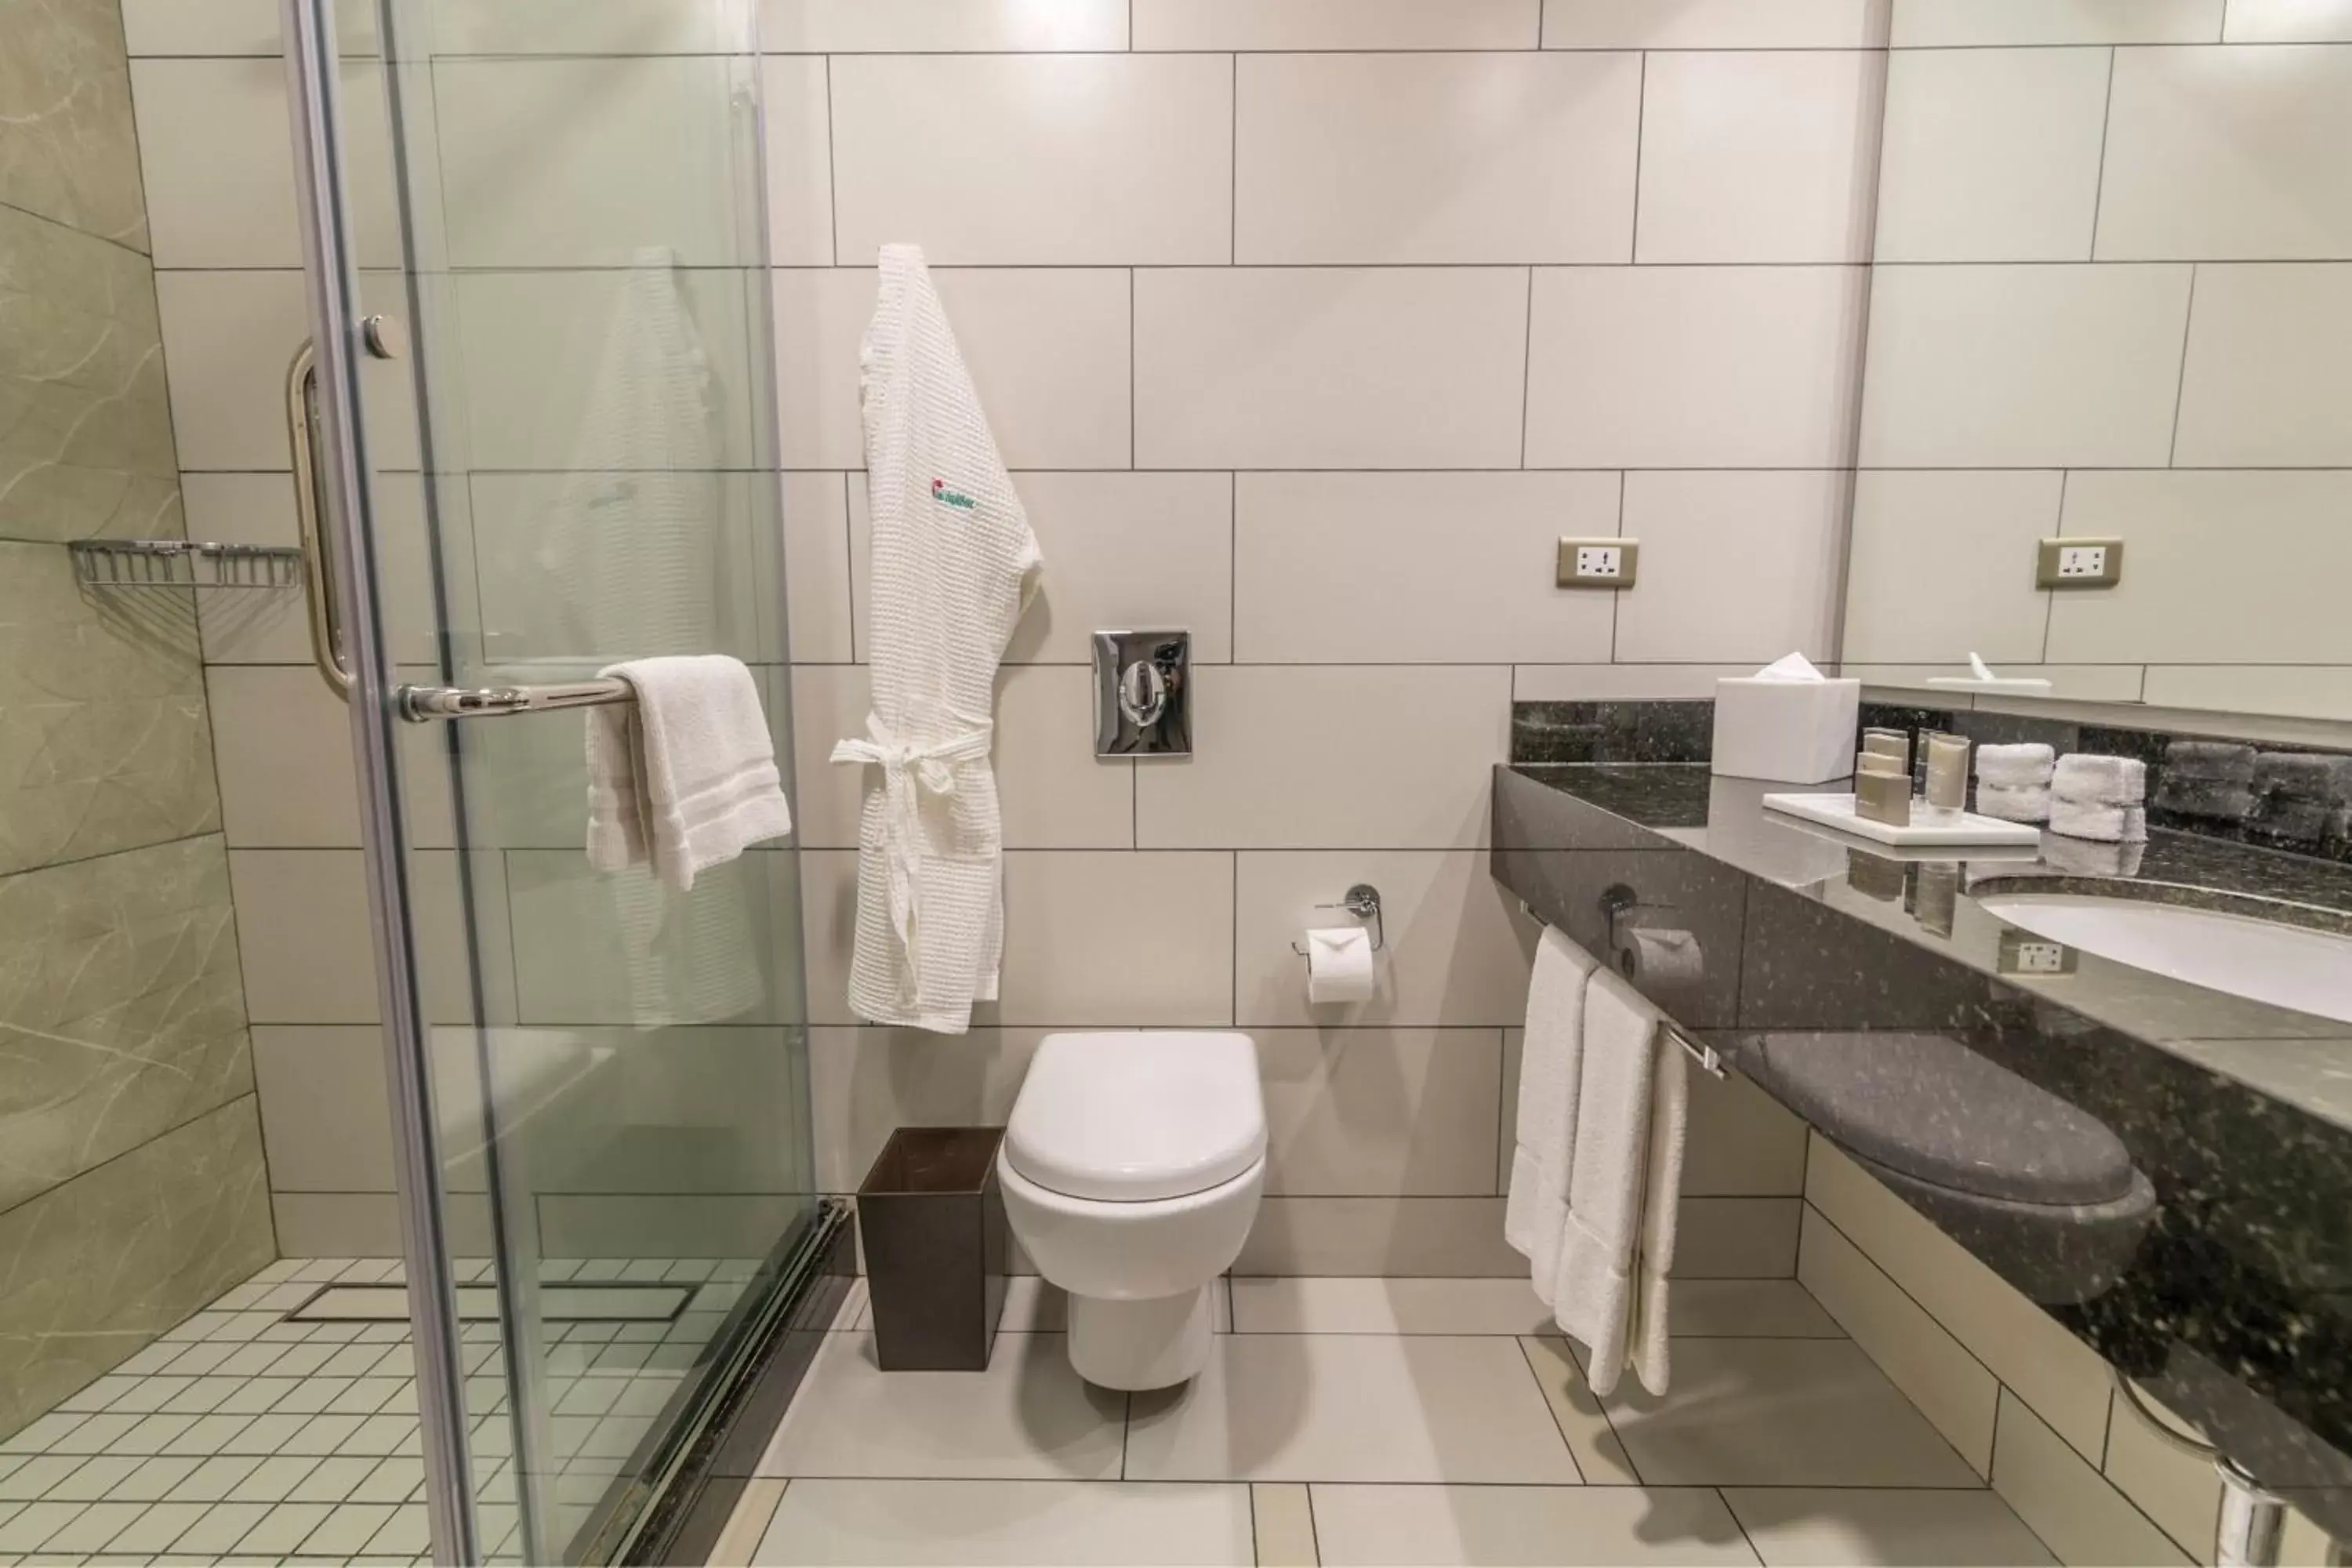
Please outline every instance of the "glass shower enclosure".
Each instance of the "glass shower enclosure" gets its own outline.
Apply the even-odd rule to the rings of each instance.
[[[383,0],[373,19],[382,70],[355,74],[340,54],[334,0],[282,0],[312,342],[289,373],[289,411],[320,674],[348,701],[360,789],[435,1554],[438,1561],[605,1562],[623,1554],[807,1270],[830,1221],[811,1194],[797,855],[766,845],[674,894],[641,870],[597,873],[584,854],[583,710],[625,696],[594,672],[625,657],[719,651],[744,659],[762,685],[784,774],[791,761],[759,68],[751,0],[528,5]],[[354,235],[390,205],[404,265],[397,275],[360,271]],[[383,92],[388,147],[355,141],[354,94]],[[454,855],[419,850],[417,823],[454,823]]]

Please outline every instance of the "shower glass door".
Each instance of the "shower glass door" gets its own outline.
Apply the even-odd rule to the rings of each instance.
[[[364,208],[374,184],[399,226],[404,267],[313,298],[354,359],[389,352],[413,373],[405,383],[347,378],[367,489],[341,508],[326,474],[327,511],[359,513],[365,544],[337,563],[355,656],[372,648],[383,668],[354,690],[363,788],[389,801],[379,877],[379,955],[394,982],[404,952],[466,983],[427,985],[415,1011],[419,1157],[438,1181],[403,1179],[404,1200],[430,1208],[409,1238],[444,1261],[455,1410],[444,1426],[467,1451],[436,1488],[436,1550],[528,1563],[610,1562],[624,1549],[787,1276],[812,1215],[797,854],[782,842],[760,847],[673,894],[642,870],[599,874],[585,858],[583,710],[408,721],[404,688],[489,689],[575,681],[635,656],[719,652],[742,658],[761,686],[784,775],[792,764],[759,63],[751,0],[379,0],[387,147],[337,137],[362,114],[295,116],[341,206]],[[438,665],[394,667],[373,584],[406,574],[429,585]],[[317,29],[331,0],[288,0]],[[419,1299],[419,1368],[434,1359]],[[424,1389],[429,1476],[436,1425]],[[321,381],[344,385],[322,349]]]

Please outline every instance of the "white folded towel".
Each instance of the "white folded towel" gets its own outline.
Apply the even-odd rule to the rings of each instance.
[[[2089,805],[2059,797],[2053,800],[2048,826],[2051,833],[2073,838],[2104,842],[2143,843],[2147,839],[2145,807]]]
[[[2062,801],[2094,805],[2129,806],[2140,805],[2146,795],[2146,764],[2136,758],[2075,753],[2062,757],[2055,765],[2052,781],[2053,793]]]
[[[589,784],[588,858],[595,868],[608,872],[649,864],[662,883],[681,892],[692,889],[698,872],[737,857],[748,845],[790,833],[792,825],[757,688],[741,662],[721,655],[647,658],[614,665],[599,673],[628,682],[635,700],[588,709],[586,751]]]
[[[1506,1240],[1531,1261],[1530,1279],[1547,1305],[1567,1215],[1570,1159],[1577,1115],[1587,984],[1598,962],[1558,930],[1548,926],[1540,938],[1531,976],[1518,1079],[1515,1147],[1505,1217]]]
[[[1975,809],[1981,816],[2017,822],[2036,823],[2048,821],[2053,806],[2053,792],[2047,784],[2007,786],[1984,782],[1978,786]]]
[[[1597,1395],[1611,1393],[1630,1359],[1645,1388],[1657,1394],[1667,1387],[1667,1276],[1672,1263],[1688,1095],[1680,1049],[1660,1038],[1658,1012],[1614,973],[1602,968],[1588,983],[1567,1224],[1550,1300],[1559,1327],[1589,1346],[1588,1382]]]
[[[1975,774],[1983,784],[2002,787],[2044,786],[2051,782],[2055,762],[2054,748],[2043,743],[1983,744],[1975,749]]]

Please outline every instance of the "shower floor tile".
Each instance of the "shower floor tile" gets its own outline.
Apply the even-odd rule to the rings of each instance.
[[[430,1562],[413,1355],[398,1260],[313,1258],[274,1261],[0,1444],[0,1559],[30,1563],[166,1561],[172,1563]],[[584,1519],[688,1374],[757,1268],[749,1259],[550,1259],[539,1272],[581,1318],[547,1323],[546,1383],[567,1460],[547,1487],[562,1531]],[[505,1357],[495,1322],[478,1316],[495,1275],[488,1260],[467,1259],[456,1270],[473,1310],[462,1321],[479,1531],[493,1557],[519,1553]]]

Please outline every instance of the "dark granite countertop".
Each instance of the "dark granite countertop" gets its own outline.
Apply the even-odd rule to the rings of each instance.
[[[2352,931],[2352,866],[2157,828],[2144,851],[2121,864],[2049,864],[2038,851],[1892,850],[1763,810],[1761,795],[1795,787],[1712,776],[1704,762],[1506,765],[1496,772],[1493,873],[1538,914],[1595,953],[1621,954],[1634,926],[1690,932],[1699,961],[1639,967],[1633,982],[1668,1014],[1852,1152],[1868,1153],[1863,1121],[1915,1130],[1947,1156],[2051,1173],[2094,1141],[2157,1200],[2134,1226],[2101,1226],[2096,1205],[2035,1209],[2036,1224],[1990,1229],[1903,1194],[2100,1354],[2210,1432],[2232,1457],[2341,1538],[2352,1538],[2352,1025],[2219,992],[2078,952],[2066,973],[2017,973],[2019,932],[1979,903],[1991,893],[2064,891],[2189,904],[2334,931]],[[1981,1088],[1948,1089],[1941,1104],[1902,1053],[1924,1050],[1971,1069],[1936,1081],[2014,1083],[2048,1114],[1990,1105]],[[1851,1127],[1815,1091],[1877,1097]]]

